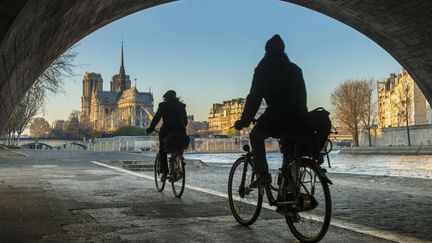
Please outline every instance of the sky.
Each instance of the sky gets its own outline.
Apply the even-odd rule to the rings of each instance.
[[[400,72],[401,66],[383,49],[364,35],[344,24],[324,15],[296,5],[276,0],[181,0],[141,11],[118,20],[92,33],[80,41],[74,49],[78,54],[74,62],[77,66],[74,71],[76,75],[65,83],[66,94],[50,97],[44,115],[49,122],[59,119],[67,119],[71,110],[81,110],[82,76],[86,71],[100,73],[104,81],[104,90],[109,90],[109,83],[111,76],[119,72],[121,42],[123,38],[126,74],[130,75],[133,86],[136,78],[138,91],[147,91],[151,89],[155,99],[155,109],[167,90],[174,89],[187,106],[188,114],[193,114],[196,120],[206,120],[212,104],[235,98],[246,97],[249,91],[254,69],[264,54],[264,47],[267,40],[277,33],[285,40],[286,52],[291,60],[302,68],[307,88],[309,110],[321,106],[331,111],[330,94],[343,80],[352,79],[374,78],[378,80],[386,78],[391,72]]]

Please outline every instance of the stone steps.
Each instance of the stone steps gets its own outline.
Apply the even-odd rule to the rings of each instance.
[[[126,161],[121,161],[122,163],[122,168],[133,171],[138,171],[136,172],[143,171],[152,171],[154,167],[154,161],[148,161],[130,160],[124,160]]]
[[[138,172],[147,171],[153,171],[154,167],[154,160],[150,161],[132,160],[125,160],[120,162],[123,169],[125,169]],[[194,159],[187,159],[186,162],[186,168],[192,170],[210,170],[210,167],[205,163],[200,160]]]

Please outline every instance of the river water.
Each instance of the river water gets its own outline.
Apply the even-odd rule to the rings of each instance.
[[[339,173],[363,174],[368,175],[395,176],[410,177],[419,178],[432,179],[432,156],[428,155],[418,156],[375,155],[354,155],[340,154],[336,151],[329,154],[331,165],[329,169],[327,163],[322,164],[330,172]],[[236,153],[192,154],[185,154],[185,157],[191,159],[199,159],[213,167],[223,169],[229,169],[234,161],[242,154]],[[282,155],[279,153],[268,153],[267,157],[270,169],[274,170],[280,167],[282,159]]]

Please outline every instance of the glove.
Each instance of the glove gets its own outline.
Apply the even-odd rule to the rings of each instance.
[[[241,130],[245,127],[246,127],[249,125],[247,124],[243,121],[241,120],[237,120],[234,125],[234,127],[235,129],[240,131]]]
[[[149,128],[146,129],[146,133],[147,135],[153,132],[153,129],[149,127]]]

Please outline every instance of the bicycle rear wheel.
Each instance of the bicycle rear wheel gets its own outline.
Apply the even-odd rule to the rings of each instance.
[[[182,158],[176,158],[176,161],[172,161],[175,163],[179,163],[176,165],[178,166],[177,171],[175,171],[173,172],[178,174],[176,175],[175,176],[175,180],[172,180],[171,185],[172,183],[172,189],[175,196],[175,197],[180,198],[182,195],[184,191],[185,183],[185,166],[184,159]]]
[[[331,215],[331,198],[329,188],[327,183],[320,175],[317,171],[321,167],[317,166],[312,166],[308,164],[302,164],[299,170],[299,175],[297,179],[300,186],[300,201],[302,201],[304,210],[290,216],[285,216],[290,230],[294,235],[298,239],[302,242],[316,242],[321,240],[324,236],[329,228]]]
[[[261,208],[263,199],[263,195],[259,193],[259,188],[249,188],[249,184],[254,180],[255,176],[253,172],[251,164],[247,162],[245,158],[241,157],[234,163],[230,171],[228,183],[228,195],[230,208],[233,215],[237,222],[238,222],[242,225],[250,225],[254,223],[258,217],[260,213]]]
[[[160,165],[159,152],[156,156],[154,166],[154,174],[155,184],[158,191],[161,192],[164,190],[165,184],[165,180],[163,181],[161,180],[162,174],[160,171]]]

